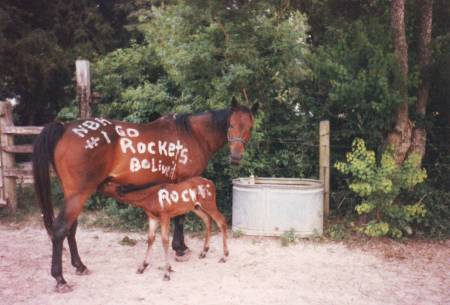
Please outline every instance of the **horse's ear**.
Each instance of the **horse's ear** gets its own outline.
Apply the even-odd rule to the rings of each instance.
[[[251,111],[253,115],[257,115],[256,114],[258,111],[259,107],[259,103],[257,101],[256,104],[255,102],[251,108]]]
[[[231,102],[231,107],[232,109],[236,109],[239,105],[239,104],[236,98],[234,97],[236,96],[233,96]]]

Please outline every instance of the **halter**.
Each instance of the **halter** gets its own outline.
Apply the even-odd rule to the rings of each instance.
[[[245,145],[246,143],[242,137],[241,136],[237,137],[230,137],[229,132],[230,128],[228,128],[227,137],[228,142],[231,143],[236,142],[240,142]]]

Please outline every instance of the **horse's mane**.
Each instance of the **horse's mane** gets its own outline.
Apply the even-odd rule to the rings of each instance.
[[[229,127],[229,119],[231,114],[235,111],[239,111],[247,113],[251,113],[251,110],[247,107],[240,105],[232,109],[230,108],[215,110],[210,110],[206,112],[194,114],[188,113],[177,114],[175,119],[175,123],[178,130],[190,134],[192,133],[192,128],[189,121],[189,116],[195,116],[208,114],[211,115],[211,119],[212,127],[217,131],[225,134]]]

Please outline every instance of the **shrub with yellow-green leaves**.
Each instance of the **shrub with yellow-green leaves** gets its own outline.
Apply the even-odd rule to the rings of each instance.
[[[362,202],[354,208],[359,215],[366,214],[371,221],[359,228],[365,235],[376,237],[389,235],[395,238],[400,238],[406,233],[413,234],[412,223],[419,223],[427,213],[424,203],[420,202],[408,204],[396,201],[401,191],[411,191],[415,185],[424,181],[427,176],[425,169],[419,168],[420,156],[412,154],[400,165],[396,164],[392,149],[387,149],[383,153],[378,163],[374,151],[367,150],[363,139],[356,138],[353,142],[351,152],[346,153],[346,162],[339,162],[335,164],[336,169],[342,173],[350,176],[349,189],[362,198]]]

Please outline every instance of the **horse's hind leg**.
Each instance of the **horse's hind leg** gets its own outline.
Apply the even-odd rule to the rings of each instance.
[[[53,224],[52,249],[52,258],[51,273],[57,282],[56,289],[57,292],[67,292],[72,290],[70,286],[68,286],[63,276],[62,263],[62,254],[63,242],[66,236],[68,236],[70,230],[76,221],[78,216],[82,209],[84,204],[86,201],[94,191],[93,189],[92,191],[80,193],[72,196],[66,196],[66,203],[64,208],[55,220]]]
[[[170,280],[170,272],[172,271],[169,260],[169,236],[170,222],[170,218],[167,214],[162,214],[160,219],[161,229],[161,235],[164,252],[165,258],[165,268],[164,266],[165,273],[163,279],[167,281]]]
[[[152,246],[154,242],[156,233],[156,230],[158,226],[158,220],[149,217],[149,228],[147,244],[147,248],[146,255],[142,264],[138,269],[137,272],[138,274],[142,274],[149,264],[150,260]]]
[[[209,245],[211,233],[211,219],[203,210],[202,211],[198,205],[193,211],[204,223],[205,225],[205,236],[203,249],[199,256],[199,258],[205,258],[207,253],[209,249]]]
[[[83,264],[79,255],[75,236],[76,234],[77,227],[78,223],[76,220],[70,229],[68,235],[68,241],[71,257],[71,261],[72,265],[76,268],[76,273],[79,275],[84,275],[89,274],[87,267]]]
[[[52,249],[52,253],[51,274],[57,282],[56,289],[57,292],[68,292],[72,290],[70,286],[68,286],[62,274],[62,254],[63,242],[68,232],[65,224],[64,215],[64,211],[61,211],[58,216],[55,220],[53,224]]]

